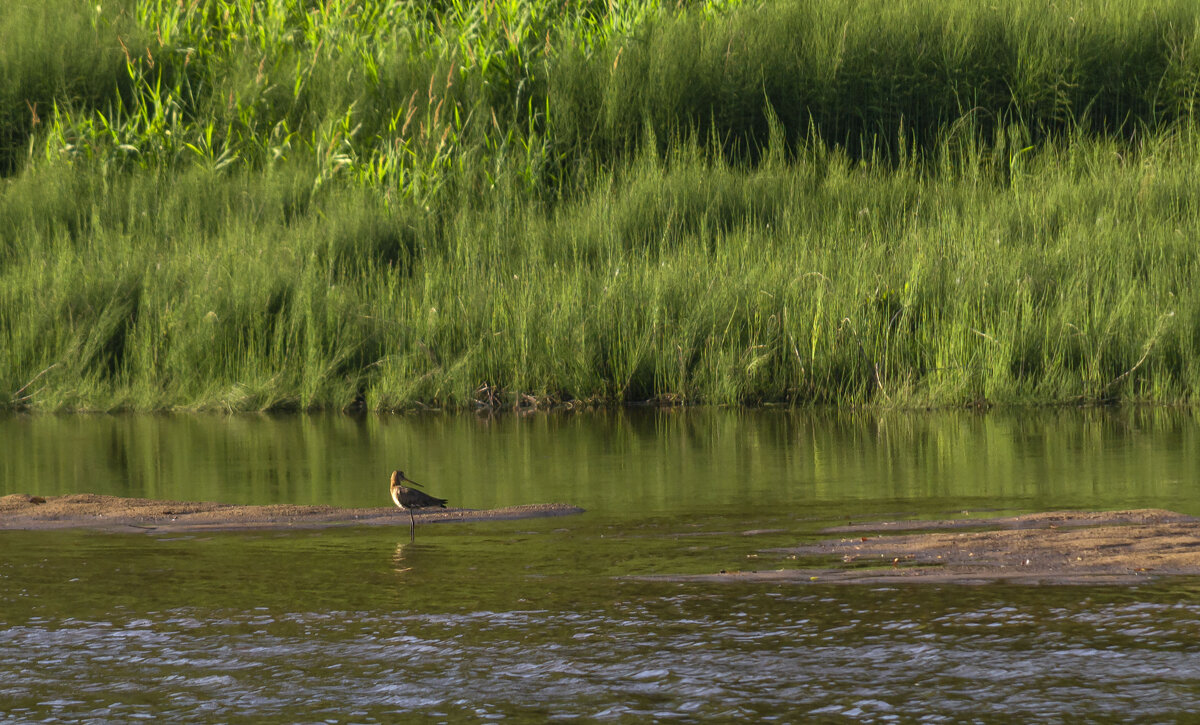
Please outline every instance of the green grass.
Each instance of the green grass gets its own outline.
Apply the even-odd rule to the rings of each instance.
[[[1200,384],[1200,298],[1196,292],[1200,132],[1193,118],[1200,13],[1189,3],[966,3],[827,0],[815,3],[445,3],[445,7],[332,0],[324,4],[203,2],[17,3],[0,8],[0,293],[0,405],[48,410],[492,407],[641,401],[916,406],[1196,400]]]

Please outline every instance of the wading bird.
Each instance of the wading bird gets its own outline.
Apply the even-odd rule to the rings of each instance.
[[[434,497],[420,491],[405,487],[401,482],[406,482],[416,486],[421,485],[405,476],[402,471],[394,470],[391,475],[390,482],[390,495],[397,507],[410,513],[410,541],[415,541],[415,520],[412,513],[413,509],[438,507],[445,508],[446,500]]]

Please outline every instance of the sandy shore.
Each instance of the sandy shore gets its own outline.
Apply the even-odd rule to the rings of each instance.
[[[1132,584],[1163,576],[1200,576],[1200,519],[1164,510],[1144,509],[1108,512],[1053,512],[992,519],[884,522],[832,527],[824,532],[854,535],[803,546],[763,550],[756,561],[776,559],[782,567],[768,571],[725,571],[707,575],[647,577],[667,581],[740,581],[842,584],[950,583],[971,584],[1001,581],[1024,584]],[[894,535],[889,532],[918,530],[924,533]]]
[[[1200,519],[1164,510],[1142,509],[1106,512],[1062,511],[1001,518],[918,521],[883,521],[830,527],[823,532],[839,536],[815,543],[760,551],[755,562],[776,561],[775,569],[693,575],[637,577],[641,579],[684,582],[771,582],[840,584],[952,583],[965,584],[1001,581],[1024,584],[1132,584],[1163,576],[1200,576]],[[409,526],[409,515],[393,507],[350,508],[284,505],[250,506],[203,502],[166,501],[83,494],[43,498],[16,493],[0,498],[0,530],[79,528],[155,533],[202,530],[320,528],[342,526]],[[443,509],[416,511],[417,523],[474,522],[581,514],[582,509],[564,504],[540,504],[487,510]]]
[[[340,526],[410,526],[409,515],[393,506],[368,508],[339,508],[327,506],[266,505],[237,505],[206,502],[189,502],[128,498],[91,494],[75,494],[45,498],[21,494],[0,497],[0,529],[26,529],[85,528],[137,532],[172,532],[184,530],[210,530],[320,528]],[[486,510],[452,509],[419,510],[414,513],[418,524],[450,522],[474,522],[558,516],[582,513],[583,509],[563,504],[537,504]]]

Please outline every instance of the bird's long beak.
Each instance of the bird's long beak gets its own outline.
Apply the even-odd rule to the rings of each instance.
[[[399,476],[399,480],[405,482],[412,484],[419,487],[423,487],[422,485],[412,480],[402,474]]]

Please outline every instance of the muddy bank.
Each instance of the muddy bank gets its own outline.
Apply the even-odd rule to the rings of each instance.
[[[834,526],[823,529],[823,533],[850,533],[865,532],[884,533],[898,531],[960,530],[977,528],[998,529],[1027,529],[1128,524],[1153,524],[1173,522],[1193,522],[1200,521],[1194,517],[1160,509],[1137,509],[1133,510],[1095,512],[1081,511],[1059,511],[1035,513],[1006,517],[971,519],[881,521]]]
[[[116,497],[93,494],[73,494],[46,498],[22,494],[0,497],[0,529],[27,529],[85,528],[137,532],[170,532],[201,529],[207,530],[317,528],[344,526],[410,526],[409,515],[393,506],[366,508],[340,508],[329,506],[265,505],[238,505],[207,502],[188,502]],[[581,513],[584,509],[564,504],[535,504],[487,510],[455,509],[418,510],[414,512],[417,524],[456,522],[474,522],[560,516]]]
[[[920,583],[981,583],[1002,581],[1025,584],[1132,584],[1163,576],[1200,576],[1200,519],[1168,511],[1150,509],[1112,512],[1055,512],[991,519],[873,523],[829,528],[826,533],[852,533],[856,535],[794,547],[764,550],[757,561],[776,559],[779,567],[770,571],[727,572],[694,576],[660,576],[652,579],[671,581],[739,581],[866,584]],[[920,529],[926,533],[891,535],[885,532]]]

